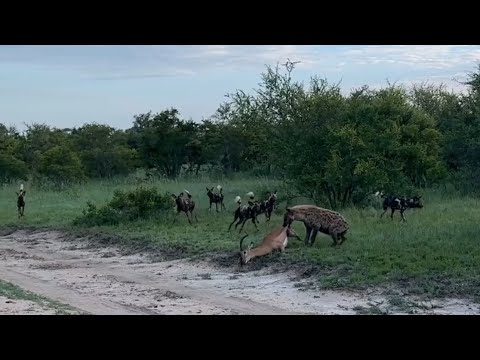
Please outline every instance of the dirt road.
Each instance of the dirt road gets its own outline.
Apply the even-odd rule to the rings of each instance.
[[[63,233],[50,231],[38,232],[17,231],[0,238],[0,279],[10,282],[35,293],[69,305],[84,313],[97,314],[250,314],[258,315],[267,314],[283,315],[294,314],[356,314],[356,309],[386,302],[381,296],[341,292],[309,290],[301,287],[301,282],[290,280],[294,276],[291,272],[273,273],[267,269],[248,272],[226,271],[206,262],[193,262],[185,259],[172,261],[153,262],[147,254],[124,255],[115,247],[99,247],[85,239],[74,239]],[[428,312],[468,314],[478,313],[478,306],[457,300],[450,300]],[[4,300],[0,297],[0,314],[7,313]],[[16,308],[15,313],[25,313],[20,309]],[[37,309],[34,313],[43,313]]]

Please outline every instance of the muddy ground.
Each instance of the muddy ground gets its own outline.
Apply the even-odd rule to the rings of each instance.
[[[402,306],[397,308],[377,290],[370,290],[362,293],[316,290],[305,286],[310,280],[300,278],[295,271],[279,271],[268,266],[252,271],[241,270],[232,256],[232,266],[219,266],[217,261],[194,261],[187,259],[168,261],[158,261],[158,257],[148,253],[126,254],[117,247],[102,246],[88,238],[76,238],[60,232],[50,231],[28,231],[20,230],[0,237],[0,279],[13,283],[24,289],[71,306],[77,310],[69,313],[108,314],[198,314],[202,315],[217,314],[340,314],[377,313],[406,314],[410,313],[427,314],[480,314],[479,306],[460,299],[449,299],[435,302],[421,303],[412,299],[402,301]],[[0,314],[55,314],[54,310],[31,302],[7,299],[0,296]]]

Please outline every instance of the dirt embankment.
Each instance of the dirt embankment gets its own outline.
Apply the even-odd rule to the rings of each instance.
[[[187,259],[158,262],[146,253],[125,255],[116,247],[101,247],[85,238],[74,238],[60,232],[48,231],[37,232],[17,231],[0,237],[0,279],[16,284],[24,289],[74,307],[80,312],[94,314],[298,314],[353,314],[373,308],[381,312],[388,302],[378,292],[362,293],[312,290],[302,286],[306,280],[299,280],[294,271],[274,272],[266,267],[259,270],[243,272],[234,264],[230,267],[219,267],[208,261],[196,262]],[[424,304],[415,310],[420,313],[457,314],[479,314],[479,306],[458,300],[449,301]],[[0,296],[0,314],[56,313],[53,310],[18,300],[13,302]],[[412,309],[403,309],[404,314]]]

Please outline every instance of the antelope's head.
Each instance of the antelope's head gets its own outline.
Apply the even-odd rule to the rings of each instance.
[[[240,265],[242,266],[248,263],[252,257],[251,256],[250,252],[254,245],[253,242],[245,249],[243,249],[243,240],[249,235],[247,234],[243,236],[240,241]]]

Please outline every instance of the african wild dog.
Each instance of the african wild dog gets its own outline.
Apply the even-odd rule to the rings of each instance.
[[[264,213],[268,223],[269,220],[270,222],[272,212],[275,208],[276,203],[277,199],[277,190],[276,190],[272,193],[268,192],[267,195],[267,199],[262,201],[258,202],[259,206],[259,211],[257,215]]]
[[[349,225],[343,216],[337,212],[312,205],[297,205],[286,209],[284,216],[283,226],[289,225],[294,221],[300,221],[304,223],[307,232],[305,240],[305,244],[313,245],[317,233],[320,232],[331,236],[333,240],[332,246],[341,245],[346,240],[345,235],[349,229]],[[341,242],[337,242],[340,238]]]
[[[177,217],[180,212],[184,212],[185,213],[190,224],[192,224],[192,223],[188,215],[189,211],[193,220],[193,216],[195,216],[196,221],[198,222],[197,216],[193,212],[195,208],[195,203],[192,199],[192,197],[190,193],[186,190],[183,191],[187,194],[187,198],[184,197],[184,193],[183,192],[178,195],[172,194],[172,198],[174,199],[176,206],[176,215],[174,219],[173,223],[175,223]]]
[[[235,230],[238,225],[242,224],[239,233],[241,232],[247,220],[251,219],[258,232],[257,222],[258,224],[257,216],[260,211],[260,204],[253,201],[253,193],[249,193],[250,197],[250,200],[248,201],[248,205],[241,205],[241,197],[236,195],[235,201],[239,205],[234,214],[234,219],[227,230],[230,231],[232,225],[238,220],[238,221],[235,225]]]
[[[421,201],[421,196],[414,196],[410,198],[394,196],[395,195],[387,195],[381,194],[381,197],[384,198],[382,206],[384,210],[380,217],[381,219],[390,207],[391,211],[391,219],[393,220],[394,211],[398,210],[400,211],[401,219],[405,222],[406,220],[403,212],[409,208],[423,208],[423,205]]]
[[[25,197],[26,192],[22,187],[19,192],[18,194],[16,191],[17,199],[17,203],[18,217],[24,216],[25,200],[24,196]]]
[[[206,188],[210,203],[209,207],[209,211],[211,211],[212,204],[214,203],[216,207],[216,211],[219,212],[218,208],[218,204],[220,204],[222,209],[226,210],[224,203],[224,196],[222,192],[222,187],[219,185],[217,185],[218,194],[213,192],[214,188],[213,187],[210,189]]]

